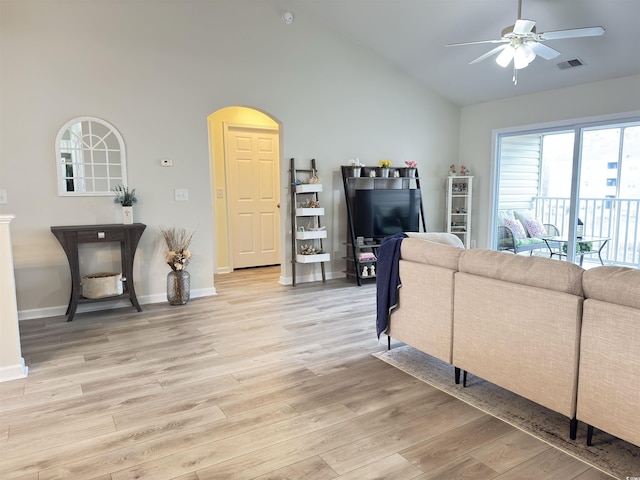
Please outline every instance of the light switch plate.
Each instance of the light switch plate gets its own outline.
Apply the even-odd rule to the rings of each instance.
[[[175,200],[178,201],[187,201],[188,199],[188,189],[184,188],[177,188],[174,190]]]
[[[0,204],[7,204],[8,202],[8,198],[7,191],[5,190],[0,190]]]

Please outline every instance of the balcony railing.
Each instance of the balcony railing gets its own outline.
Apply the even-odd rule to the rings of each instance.
[[[590,198],[580,198],[579,203],[579,210],[578,217],[584,224],[583,236],[608,237],[611,238],[602,251],[602,257],[605,264],[620,265],[640,268],[640,199]],[[570,199],[559,197],[534,197],[534,204],[537,217],[545,223],[555,224],[561,232],[566,235],[569,231],[569,215]]]

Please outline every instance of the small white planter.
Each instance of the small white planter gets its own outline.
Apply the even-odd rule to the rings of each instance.
[[[133,224],[133,207],[131,206],[122,206],[122,212],[123,224]]]

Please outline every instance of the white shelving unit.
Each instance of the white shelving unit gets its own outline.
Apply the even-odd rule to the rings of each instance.
[[[472,230],[471,225],[472,201],[473,176],[449,176],[447,180],[446,225],[447,232],[457,235],[462,241],[466,248],[470,248]]]
[[[326,282],[325,268],[324,263],[330,261],[330,254],[323,252],[323,239],[327,239],[327,231],[321,226],[321,220],[324,215],[324,208],[317,206],[310,207],[306,205],[309,201],[319,205],[319,193],[323,191],[322,184],[313,182],[317,177],[317,170],[315,164],[315,159],[311,159],[311,169],[296,169],[294,158],[291,158],[290,172],[291,176],[291,220],[292,242],[292,285],[296,286],[296,268],[298,264],[320,264],[322,272],[322,281]],[[302,254],[303,246],[310,246],[318,252],[311,254]]]

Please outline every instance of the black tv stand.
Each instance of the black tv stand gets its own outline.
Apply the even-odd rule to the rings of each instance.
[[[357,223],[355,204],[356,190],[385,189],[415,189],[420,190],[420,181],[417,169],[414,176],[402,176],[405,169],[391,169],[390,177],[370,177],[369,172],[373,169],[364,167],[360,171],[362,176],[353,176],[353,168],[346,166],[341,166],[345,194],[347,217],[347,239],[345,243],[347,251],[345,258],[346,268],[344,272],[348,278],[354,279],[359,287],[366,281],[375,280],[376,276],[375,271],[379,246],[384,238],[362,238],[359,242],[355,227]],[[420,194],[420,223],[424,232],[426,230],[425,214]],[[393,170],[398,170],[401,176],[397,177],[393,176]],[[362,274],[366,271],[367,275]]]

